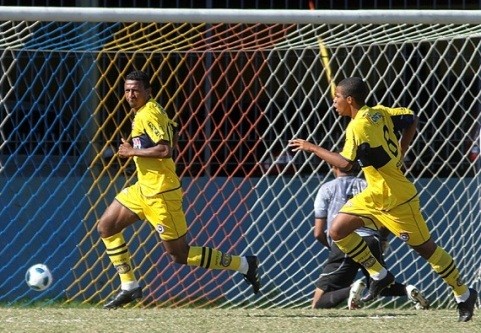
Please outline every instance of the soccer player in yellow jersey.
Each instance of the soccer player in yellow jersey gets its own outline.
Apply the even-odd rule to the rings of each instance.
[[[345,145],[340,153],[332,152],[305,140],[295,139],[289,141],[289,146],[295,151],[306,151],[314,154],[328,163],[344,170],[349,170],[356,161],[362,166],[368,186],[344,205],[332,223],[329,233],[332,239],[340,249],[355,261],[363,265],[370,274],[371,282],[369,289],[361,300],[365,302],[375,299],[381,291],[394,282],[394,276],[376,260],[363,239],[353,231],[361,227],[378,228],[384,226],[411,247],[430,264],[433,270],[452,288],[458,307],[460,321],[468,321],[472,318],[478,295],[477,291],[468,287],[462,279],[451,255],[435,243],[431,236],[421,212],[419,198],[415,186],[405,176],[401,170],[402,159],[416,133],[417,119],[413,112],[406,108],[390,108],[379,105],[374,107],[367,106],[366,101],[369,91],[366,83],[358,77],[351,77],[341,81],[336,88],[333,106],[340,116],[346,116],[352,118],[345,132]]]
[[[138,179],[136,183],[120,192],[98,221],[97,229],[106,247],[106,252],[121,278],[121,291],[103,306],[107,308],[118,308],[142,297],[142,290],[135,276],[127,246],[122,233],[124,229],[139,220],[147,220],[159,234],[166,251],[176,263],[199,266],[209,269],[226,269],[240,272],[248,283],[252,285],[254,293],[259,292],[260,284],[258,269],[259,262],[256,256],[242,256],[227,254],[213,248],[189,245],[186,239],[187,225],[182,205],[182,193],[181,184],[176,172],[172,154],[177,140],[176,123],[171,120],[161,106],[151,98],[150,78],[143,71],[134,71],[126,76],[124,84],[125,98],[134,114],[131,136],[132,142],[123,139],[118,150],[119,156],[123,158],[134,157]]]

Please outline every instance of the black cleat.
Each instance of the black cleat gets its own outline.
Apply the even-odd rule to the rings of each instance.
[[[361,298],[362,303],[363,302],[369,302],[377,298],[381,291],[389,286],[395,282],[395,277],[388,271],[386,276],[383,279],[379,280],[373,280],[371,277],[370,284],[367,294]]]
[[[106,309],[115,309],[119,307],[121,307],[129,303],[142,298],[142,291],[141,286],[130,291],[124,290],[122,290],[114,297],[108,302],[104,305],[105,310]]]
[[[466,322],[470,320],[471,320],[478,297],[478,294],[476,290],[469,288],[470,295],[469,295],[468,299],[464,302],[458,303],[459,318],[458,319],[459,322]]]
[[[247,261],[249,266],[247,274],[244,274],[244,280],[250,284],[252,285],[254,294],[258,294],[260,287],[261,287],[259,274],[258,269],[259,261],[257,257],[255,256],[246,256]]]

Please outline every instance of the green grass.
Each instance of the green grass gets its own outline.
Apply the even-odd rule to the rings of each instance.
[[[0,332],[50,332],[71,332],[142,333],[159,332],[192,333],[203,332],[228,333],[295,332],[349,333],[353,332],[366,333],[372,332],[387,333],[447,333],[451,332],[462,333],[474,333],[481,332],[481,318],[477,312],[472,321],[467,323],[457,323],[457,310],[430,310],[424,311],[393,309],[370,309],[350,311],[344,309],[326,310],[295,309],[174,309],[169,308],[153,309],[132,308],[113,310],[105,310],[98,307],[80,307],[54,306],[38,307],[0,307]]]

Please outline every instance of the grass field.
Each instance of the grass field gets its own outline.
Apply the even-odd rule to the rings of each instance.
[[[304,332],[368,333],[372,332],[387,333],[431,333],[474,333],[481,332],[481,318],[476,312],[474,319],[467,323],[457,323],[457,310],[429,310],[425,311],[386,309],[375,310],[371,309],[351,311],[341,309],[331,310],[287,309],[147,309],[134,308],[113,310],[105,310],[96,307],[88,308],[73,308],[60,307],[0,307],[0,332],[63,332],[145,333],[156,332],[195,333],[199,332],[234,333],[286,332],[291,333]]]

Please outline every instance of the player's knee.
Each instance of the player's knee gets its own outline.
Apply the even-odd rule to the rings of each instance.
[[[99,233],[100,237],[105,238],[112,236],[122,231],[120,230],[122,229],[118,230],[119,229],[116,222],[110,219],[103,217],[101,217],[97,224],[97,232]]]
[[[416,246],[411,246],[415,251],[425,259],[427,260],[433,255],[437,248],[438,247],[436,243],[431,239],[428,240],[428,241],[420,245]]]
[[[98,222],[97,225],[97,232],[99,233],[100,237],[105,238],[110,236],[108,231],[109,231],[108,225],[107,224],[104,219],[101,218]]]
[[[342,215],[343,216],[338,215],[333,222],[333,223],[329,229],[329,235],[333,241],[337,241],[342,239],[346,237],[360,227],[364,226],[363,220],[357,217]]]
[[[174,253],[169,253],[169,254],[174,262],[180,264],[187,264],[187,255],[186,255],[182,253],[172,252]]]
[[[175,247],[166,247],[166,251],[170,256],[175,263],[182,264],[187,264],[188,253],[188,249]]]
[[[338,228],[335,228],[333,225],[329,230],[329,235],[332,240],[335,241],[339,240],[345,237],[342,232],[343,231]]]

